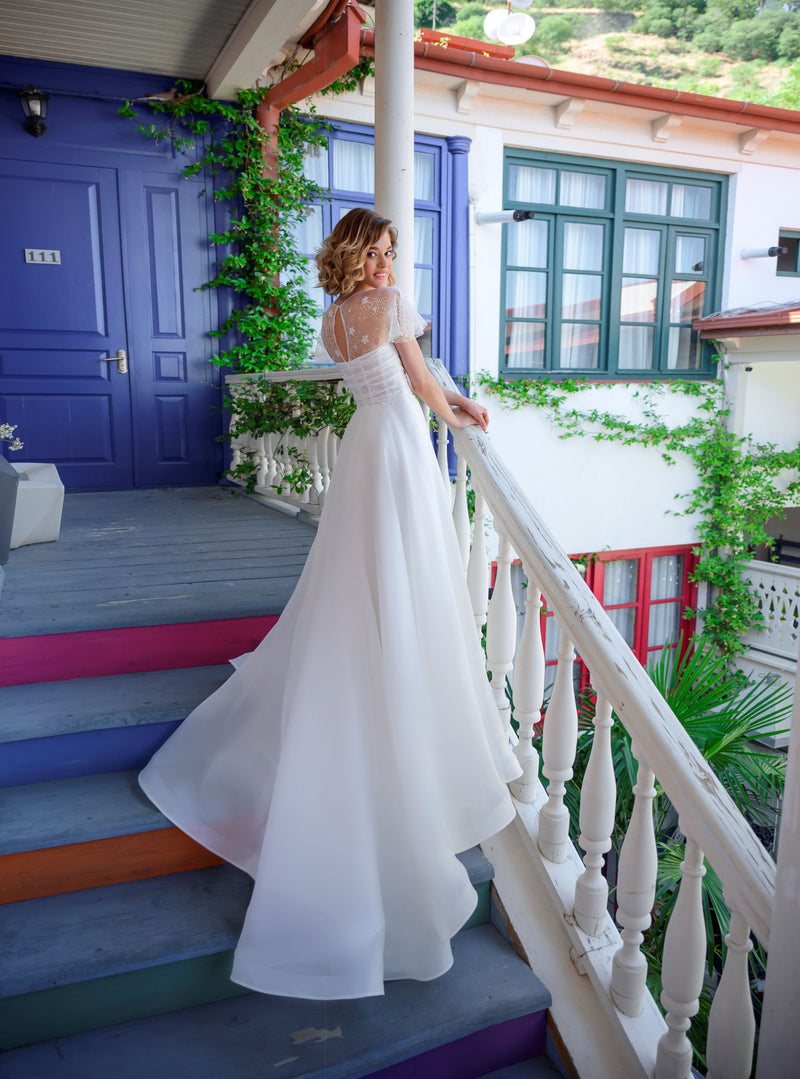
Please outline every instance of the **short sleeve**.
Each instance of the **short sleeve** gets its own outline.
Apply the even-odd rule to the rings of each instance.
[[[421,317],[413,306],[398,290],[395,294],[396,302],[391,307],[390,311],[389,342],[394,343],[408,341],[423,335],[427,327],[426,321]]]

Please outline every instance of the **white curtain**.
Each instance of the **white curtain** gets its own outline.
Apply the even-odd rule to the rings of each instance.
[[[508,172],[508,184],[509,198],[513,201],[528,203],[540,203],[551,204],[555,203],[556,183],[556,170],[543,168],[522,166],[510,166]]]
[[[559,201],[561,205],[588,208],[605,209],[606,178],[602,175],[580,172],[570,172],[564,171],[561,175],[560,197]]]
[[[534,219],[522,222],[515,222],[505,226],[507,230],[507,264],[512,265],[530,267],[546,267],[548,262],[547,255],[549,224],[548,220]]]
[[[711,216],[712,204],[712,192],[710,188],[684,184],[674,184],[672,189],[671,212],[673,216],[703,220],[709,220]]]
[[[658,230],[629,227],[625,229],[623,256],[623,272],[627,274],[658,275],[661,234]]]
[[[668,345],[668,368],[672,370],[694,370],[699,368],[700,361],[698,345],[699,341],[698,332],[687,326],[685,327],[670,327]]]
[[[598,275],[564,273],[562,280],[562,319],[599,320],[601,312],[600,308],[602,292],[602,278]]]
[[[604,229],[602,225],[577,222],[564,222],[564,238],[563,269],[568,270],[602,270],[603,260],[603,239]]]
[[[506,313],[508,317],[537,318],[541,319],[546,317],[546,274],[541,272],[509,271],[506,277]]]
[[[432,270],[428,269],[415,268],[414,275],[414,306],[419,313],[427,317],[432,314]]]
[[[368,143],[337,139],[332,142],[333,162],[333,186],[338,189],[370,194],[374,194],[374,146]]]
[[[619,348],[618,365],[619,369],[636,370],[651,369],[653,364],[654,329],[650,326],[642,325],[640,326],[621,326],[619,333]]]
[[[435,158],[433,154],[416,151],[414,155],[414,200],[435,201]]]
[[[705,250],[705,238],[701,236],[679,235],[676,238],[675,269],[677,273],[700,273],[704,272]]]
[[[667,212],[667,203],[668,183],[648,180],[629,179],[626,182],[626,197],[625,206],[626,212],[654,214],[664,216]]]
[[[506,363],[509,368],[525,368],[540,369],[544,368],[545,327],[544,323],[506,322]]]
[[[429,217],[414,217],[414,262],[418,264],[433,264],[433,220]]]
[[[304,159],[303,170],[306,178],[315,182],[326,189],[329,183],[328,170],[328,151],[327,146],[313,146]]]
[[[559,364],[561,368],[577,369],[596,368],[598,364],[599,327],[594,325],[582,323],[562,323],[561,329],[560,356]]]

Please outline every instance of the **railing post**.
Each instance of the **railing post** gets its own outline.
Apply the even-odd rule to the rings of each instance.
[[[569,811],[564,803],[565,783],[572,777],[577,740],[578,723],[573,680],[573,663],[575,655],[571,641],[562,629],[560,640],[556,678],[549,704],[544,719],[542,749],[543,773],[549,780],[547,791],[548,799],[540,814],[538,841],[539,850],[547,860],[558,863],[565,860],[569,841]]]
[[[437,458],[443,482],[452,506],[453,494],[450,480],[448,454],[449,430],[445,422],[437,416],[436,418],[437,444]]]
[[[467,581],[472,610],[479,639],[487,619],[489,576],[489,567],[485,533],[485,502],[481,493],[476,490],[472,542],[467,569]]]
[[[620,925],[622,944],[615,953],[612,964],[611,997],[618,1009],[627,1016],[636,1017],[642,1013],[646,988],[647,962],[641,950],[643,934],[650,926],[657,878],[657,852],[653,820],[653,800],[656,794],[653,773],[633,742],[630,751],[639,764],[636,784],[633,789],[634,807],[619,856],[617,890],[617,920]]]
[[[584,859],[585,869],[575,884],[574,916],[581,929],[591,936],[599,934],[604,927],[607,915],[608,885],[602,873],[604,855],[610,848],[616,808],[616,787],[611,748],[612,709],[609,701],[598,694],[596,702],[593,743],[581,791],[579,844],[586,852]]]
[[[467,569],[470,551],[470,528],[467,498],[467,469],[465,457],[459,455],[457,461],[456,483],[453,508],[453,517],[456,534],[465,570]]]
[[[741,915],[732,909],[730,927],[725,939],[727,950],[722,976],[715,991],[709,1017],[708,1037],[706,1051],[707,1079],[748,1079],[751,1073],[756,1025],[750,988],[748,955],[752,949],[748,925]]]
[[[687,837],[678,896],[665,934],[662,967],[662,985],[661,1002],[666,1014],[667,1032],[660,1038],[657,1049],[655,1079],[690,1079],[693,1051],[687,1035],[692,1018],[698,1011],[706,958],[707,940],[702,905],[702,879],[705,874],[702,851],[694,840]]]
[[[510,720],[511,710],[506,691],[506,676],[512,670],[516,640],[516,611],[510,579],[510,569],[512,550],[509,541],[502,533],[498,533],[499,539],[496,574],[493,592],[488,611],[486,642],[487,668],[491,674],[491,688],[501,718],[503,729],[507,734],[511,734]]]
[[[523,802],[534,802],[539,788],[538,770],[539,757],[532,743],[535,724],[540,721],[544,690],[545,668],[545,658],[541,632],[540,610],[542,606],[541,595],[527,566],[523,566],[527,582],[524,625],[517,652],[514,668],[514,713],[518,726],[518,743],[514,750],[522,770],[522,775],[509,785],[513,795]]]

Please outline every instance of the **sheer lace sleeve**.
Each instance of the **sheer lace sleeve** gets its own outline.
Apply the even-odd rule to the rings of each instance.
[[[392,343],[402,342],[414,339],[425,333],[426,323],[413,306],[399,291],[393,290],[395,294],[395,303],[390,306],[390,323],[388,340]]]

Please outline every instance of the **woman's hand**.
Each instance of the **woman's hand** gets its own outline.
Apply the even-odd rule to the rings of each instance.
[[[477,425],[485,432],[488,426],[489,418],[487,409],[476,401],[472,399],[461,397],[458,401],[453,403],[458,410],[454,413],[457,416],[466,414],[465,422],[459,426],[463,427]]]

